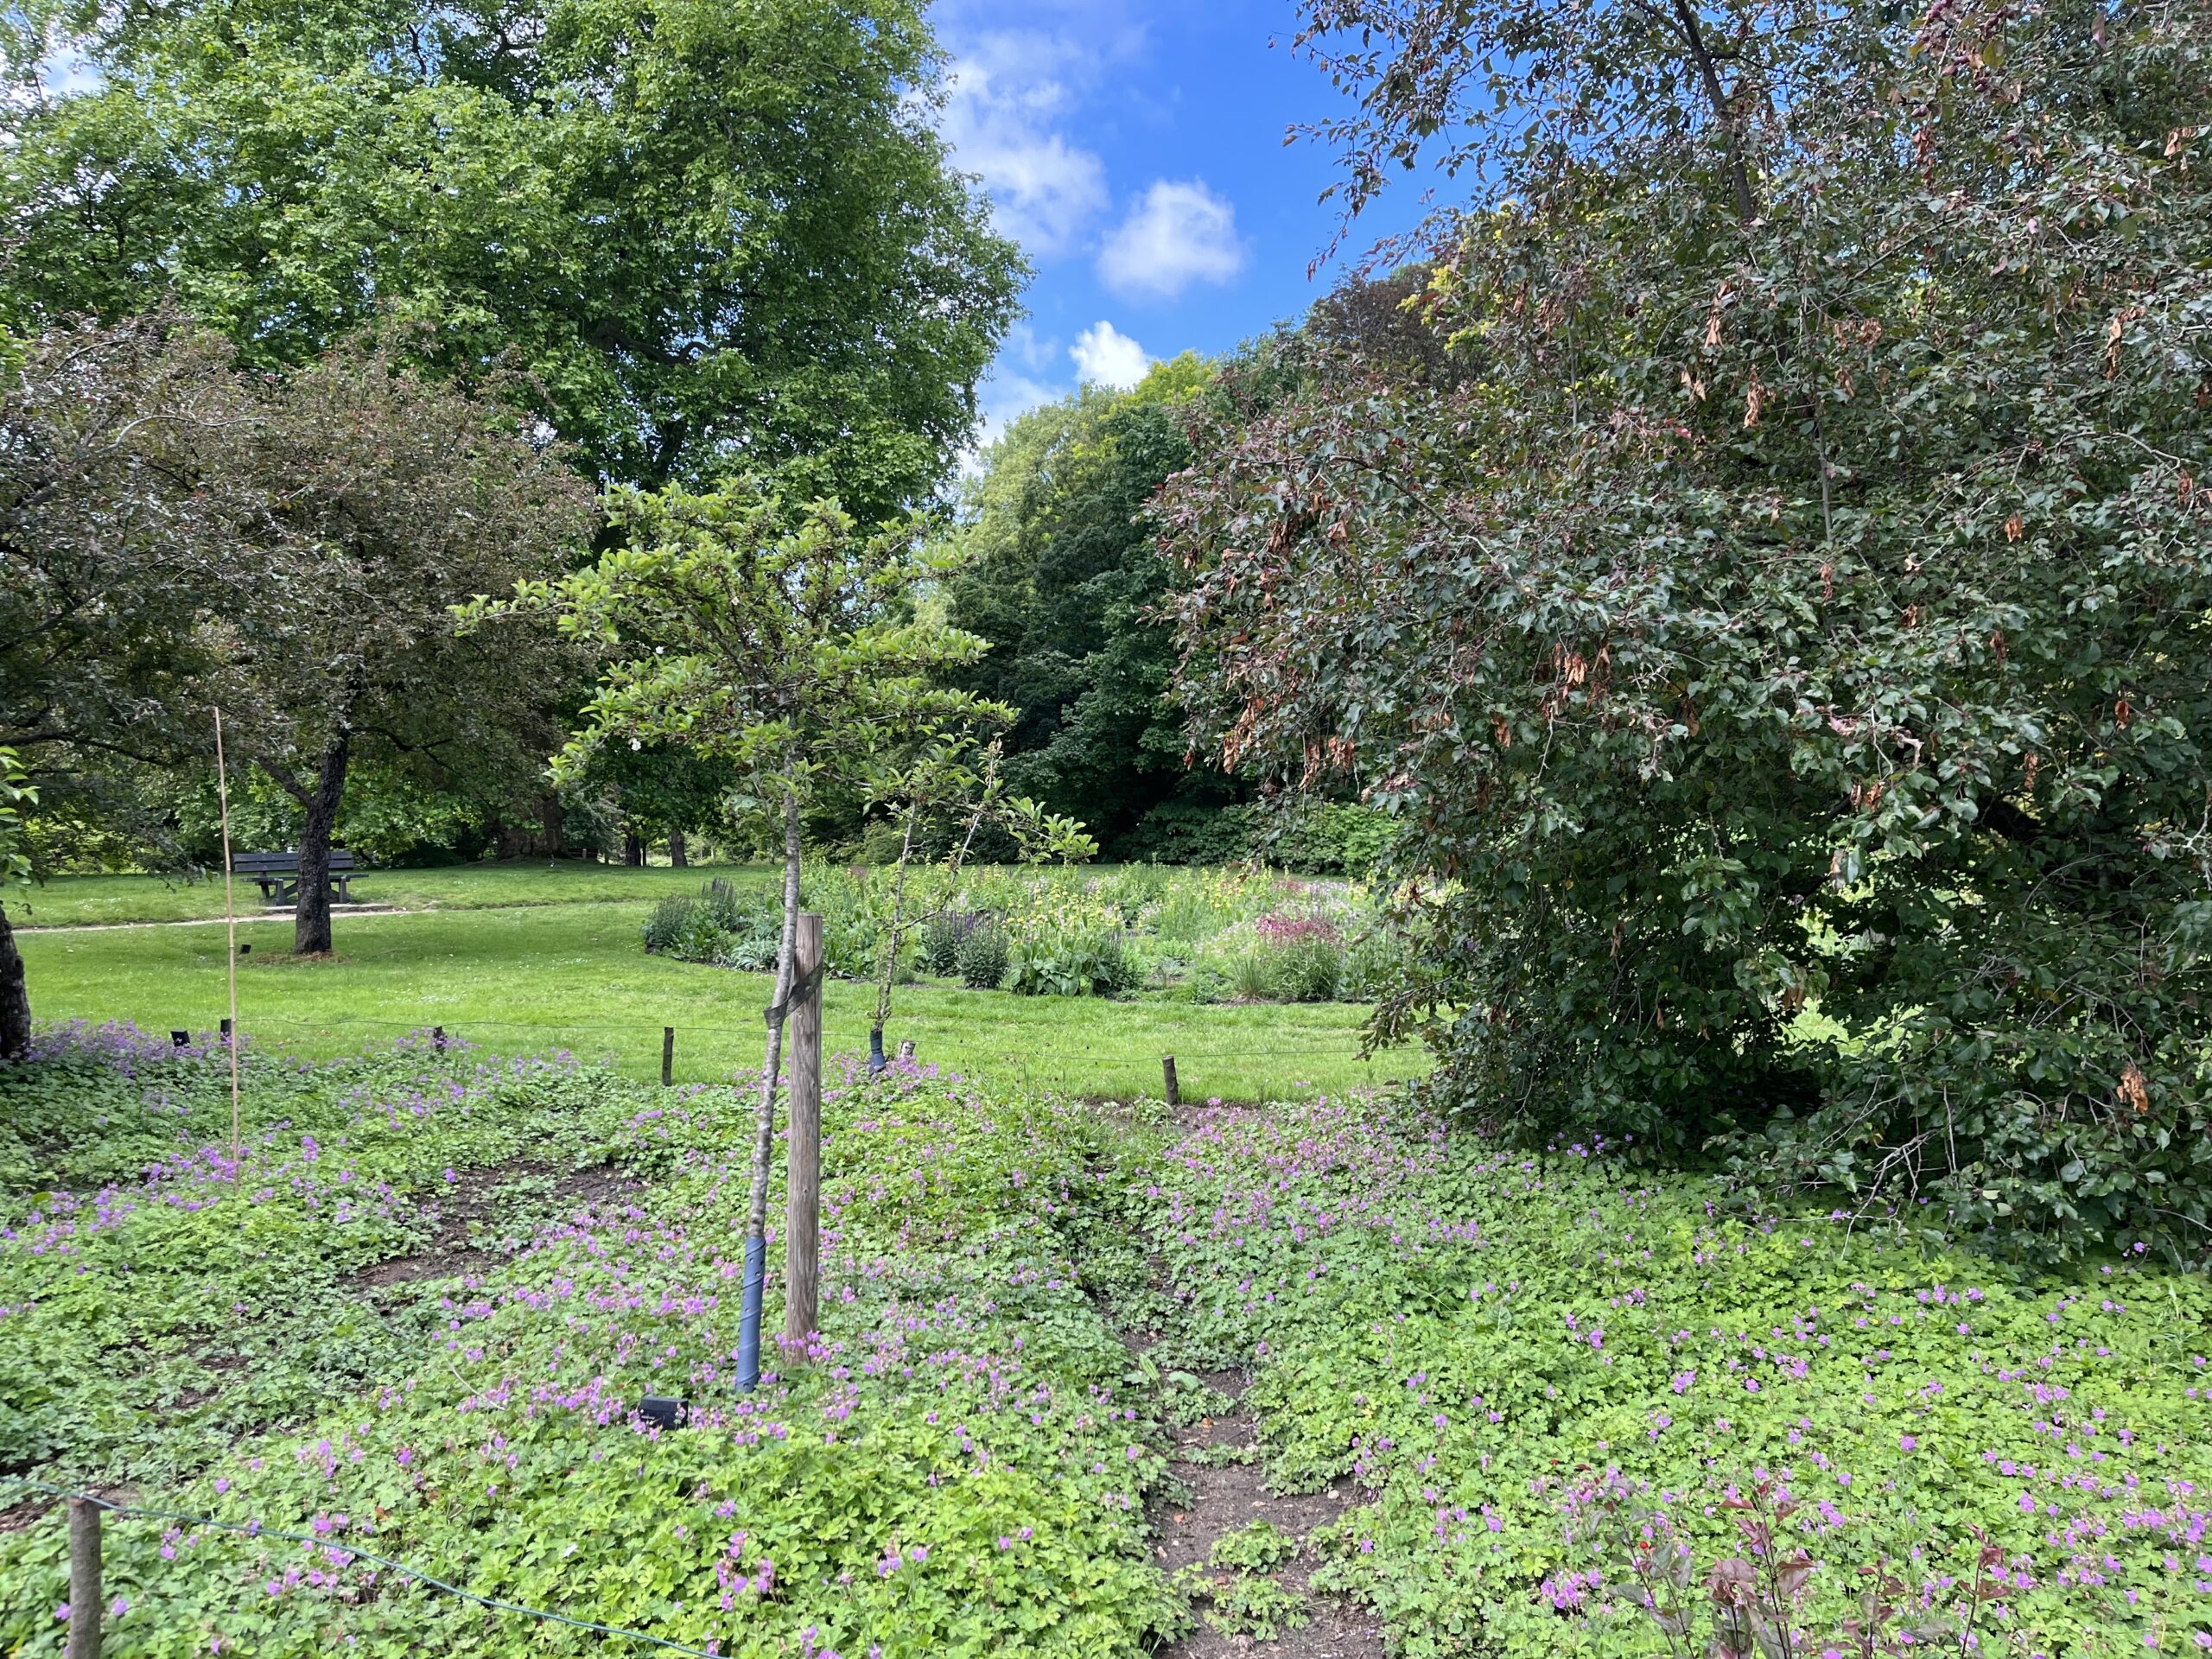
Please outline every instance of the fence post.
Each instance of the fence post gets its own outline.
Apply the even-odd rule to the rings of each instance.
[[[65,1652],[66,1659],[98,1659],[101,1649],[103,1605],[100,1506],[81,1497],[67,1499],[70,1552],[69,1600],[70,1613]]]
[[[1172,1107],[1179,1104],[1179,1093],[1175,1058],[1172,1054],[1163,1055],[1163,1074],[1166,1103]]]
[[[442,1025],[433,1027],[432,1039],[434,1049],[439,1052],[443,1052],[447,1045],[445,1030]]]
[[[794,981],[811,984],[806,996],[790,1009],[791,1047],[789,1094],[785,1339],[788,1361],[796,1362],[818,1326],[818,1218],[820,1183],[822,1000],[819,970],[823,956],[822,918],[804,912],[797,918]]]
[[[676,1028],[671,1026],[664,1027],[661,1065],[661,1084],[664,1087],[672,1086],[672,1071],[676,1034]]]

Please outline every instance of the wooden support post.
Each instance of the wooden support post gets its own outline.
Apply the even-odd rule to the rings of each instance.
[[[791,1042],[788,1091],[789,1112],[785,1332],[787,1362],[795,1363],[818,1327],[818,1220],[820,1181],[822,1002],[819,970],[823,957],[823,927],[820,915],[803,912],[797,918],[794,982],[814,982],[804,998],[794,1003],[789,1014]]]
[[[1179,1095],[1175,1058],[1172,1054],[1163,1056],[1163,1075],[1166,1103],[1171,1107],[1179,1105]]]
[[[64,1659],[99,1659],[102,1643],[103,1604],[100,1505],[85,1498],[73,1497],[67,1500],[70,1552],[69,1599],[70,1611]]]
[[[672,1072],[676,1033],[676,1027],[664,1026],[661,1065],[661,1084],[664,1087],[672,1086]]]

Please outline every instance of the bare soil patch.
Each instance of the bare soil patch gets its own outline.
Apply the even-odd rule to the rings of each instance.
[[[643,1183],[611,1164],[563,1172],[554,1166],[526,1158],[459,1173],[435,1205],[439,1229],[428,1249],[370,1265],[355,1274],[355,1283],[367,1288],[481,1273],[495,1264],[499,1254],[481,1243],[478,1229],[493,1216],[510,1190],[523,1183],[552,1179],[552,1198],[596,1205],[643,1189]]]
[[[1229,1409],[1172,1432],[1176,1473],[1191,1490],[1183,1503],[1156,1504],[1151,1516],[1155,1529],[1155,1563],[1166,1573],[1206,1565],[1216,1541],[1256,1522],[1267,1522],[1302,1541],[1315,1529],[1338,1519],[1358,1500],[1352,1482],[1344,1477],[1317,1493],[1280,1494],[1268,1489],[1262,1456],[1248,1462],[1218,1462],[1205,1455],[1211,1449],[1257,1447],[1256,1418],[1241,1402],[1251,1378],[1241,1370],[1207,1374],[1200,1380],[1232,1400]],[[1302,1546],[1299,1554],[1273,1575],[1280,1585],[1300,1595],[1310,1622],[1264,1641],[1246,1634],[1224,1634],[1202,1619],[1196,1631],[1160,1649],[1165,1659],[1227,1659],[1227,1656],[1264,1655],[1274,1659],[1383,1659],[1385,1649],[1378,1621],[1343,1599],[1313,1592],[1309,1582],[1319,1563],[1311,1550]],[[1253,1111],[1262,1107],[1184,1102],[1173,1110],[1174,1127],[1186,1135],[1225,1109]],[[1122,1338],[1134,1354],[1141,1355],[1160,1342],[1162,1332],[1124,1332]],[[1165,1271],[1154,1260],[1155,1285]],[[1224,1582],[1230,1576],[1224,1569],[1213,1574]]]

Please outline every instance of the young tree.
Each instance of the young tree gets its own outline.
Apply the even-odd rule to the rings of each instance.
[[[555,426],[587,474],[645,484],[709,480],[735,467],[784,472],[794,498],[835,493],[862,512],[893,512],[932,488],[969,436],[973,388],[1012,315],[1022,267],[1014,245],[992,233],[982,192],[953,166],[930,114],[942,84],[942,55],[912,0],[353,0],[340,5],[217,0],[118,8],[31,0],[0,22],[19,50],[0,54],[14,82],[0,117],[0,215],[10,227],[0,318],[29,333],[78,315],[135,314],[164,291],[270,368],[303,365],[379,318],[424,325],[406,344],[440,372],[466,378],[512,369],[505,388]],[[66,92],[46,86],[41,66],[58,35],[99,71]]]
[[[747,1218],[739,1378],[748,1389],[757,1378],[767,1196],[786,1008],[792,998],[804,805],[817,791],[863,786],[878,756],[895,746],[943,742],[1001,710],[934,678],[981,654],[984,642],[915,611],[916,591],[943,575],[943,563],[918,550],[911,525],[867,531],[831,503],[793,510],[772,496],[734,483],[707,491],[618,492],[609,511],[625,543],[567,578],[520,583],[512,600],[467,607],[468,619],[553,613],[566,632],[604,652],[607,666],[580,731],[556,761],[556,775],[582,772],[604,747],[664,744],[732,767],[747,791],[777,812],[783,831],[783,929],[755,1119]]]
[[[1215,426],[1171,506],[1193,697],[1216,752],[1297,783],[1351,779],[1400,817],[1399,889],[1427,945],[1379,1027],[1432,1032],[1444,1099],[1536,1131],[1593,1128],[1684,1153],[1718,1135],[1751,1168],[2028,1253],[2140,1240],[2189,1258],[2212,1244],[2212,1104],[2202,1060],[2211,1031],[2210,493],[2211,199],[2203,136],[2212,26],[2200,6],[2062,3],[2031,10],[1769,3],[1582,6],[1336,0],[1311,7],[1312,40],[1363,100],[1340,127],[1357,202],[1389,165],[1437,141],[1483,183],[1480,199],[1445,226],[1425,306],[1476,366],[1464,383],[1357,372],[1321,378]],[[1815,1007],[1850,1039],[1821,1041]]]

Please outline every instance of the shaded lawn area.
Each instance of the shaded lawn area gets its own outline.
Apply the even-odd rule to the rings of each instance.
[[[677,1026],[676,1080],[701,1083],[759,1065],[772,977],[646,956],[640,946],[644,903],[575,902],[427,914],[340,916],[335,961],[289,962],[289,919],[242,922],[239,938],[254,948],[239,973],[241,1027],[251,1039],[321,1059],[433,1025],[509,1053],[566,1046],[637,1078],[658,1076],[663,1027]],[[1330,1090],[1405,1077],[1425,1066],[1425,1056],[1408,1050],[1359,1060],[1357,1036],[1365,1009],[1344,1004],[1203,1006],[1169,1001],[1025,997],[931,982],[898,988],[888,1040],[914,1039],[921,1059],[1003,1084],[1120,1097],[1160,1090],[1160,1055],[1174,1052],[1185,1096],[1255,1100],[1303,1084]],[[22,936],[35,1014],[41,1019],[127,1020],[152,1030],[213,1028],[225,1011],[223,930],[147,926]],[[865,1051],[874,987],[832,980],[826,988],[826,1052]]]
[[[713,877],[746,882],[770,879],[766,866],[620,867],[565,861],[550,868],[545,861],[521,860],[418,869],[380,869],[358,873],[350,887],[355,903],[405,908],[464,908],[655,899],[672,892],[691,892]],[[17,928],[221,918],[224,913],[224,886],[219,873],[213,879],[187,883],[154,875],[61,876],[6,899],[7,914]],[[238,912],[242,916],[289,915],[289,907],[270,912],[252,880],[239,877],[236,884]]]

